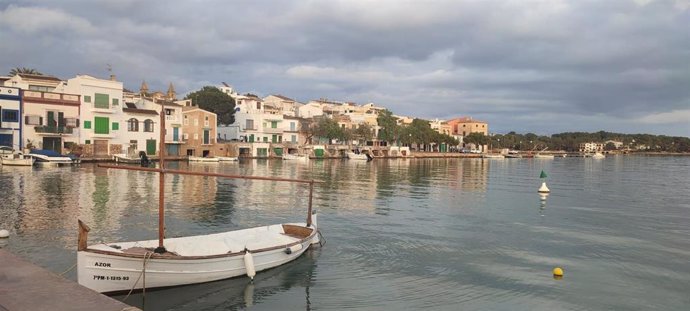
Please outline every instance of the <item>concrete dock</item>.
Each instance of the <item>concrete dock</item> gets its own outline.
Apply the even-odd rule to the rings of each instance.
[[[41,310],[72,310],[79,311],[83,310],[116,311],[133,311],[141,309],[133,307],[84,287],[74,282],[61,277],[49,271],[28,262],[16,256],[5,250],[0,249],[0,311]]]

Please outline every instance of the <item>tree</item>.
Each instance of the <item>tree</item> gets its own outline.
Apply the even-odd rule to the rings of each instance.
[[[378,114],[377,123],[380,128],[377,139],[388,142],[392,142],[400,138],[400,132],[401,128],[397,123],[397,119],[392,116],[392,112],[386,109],[382,111]]]
[[[224,93],[219,89],[213,86],[205,86],[198,91],[190,93],[184,99],[191,99],[192,103],[203,109],[218,114],[217,123],[226,125],[234,123],[234,116],[236,103],[232,97]]]
[[[316,118],[316,123],[313,129],[313,136],[315,136],[328,139],[329,141],[333,139],[343,140],[347,140],[349,136],[347,132],[342,128],[338,124],[335,120],[329,118],[324,116]]]
[[[373,132],[373,128],[367,123],[361,123],[357,128],[352,131],[352,137],[361,141],[365,141],[369,140],[374,137]]]
[[[14,76],[21,73],[24,74],[30,74],[39,75],[43,75],[42,73],[37,70],[32,68],[22,67],[18,67],[11,69],[9,73],[9,76]]]
[[[473,132],[466,136],[465,136],[463,141],[466,143],[473,144],[477,146],[481,145],[485,145],[489,143],[489,138],[482,133],[477,132]]]

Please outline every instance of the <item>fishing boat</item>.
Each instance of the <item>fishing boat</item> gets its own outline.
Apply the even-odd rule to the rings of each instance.
[[[294,160],[305,161],[309,160],[308,156],[304,155],[294,154],[292,154],[287,153],[282,155],[282,159],[285,160]]]
[[[0,164],[4,166],[31,166],[34,164],[35,160],[33,157],[25,155],[21,153],[5,153],[0,155]]]
[[[203,157],[189,156],[188,159],[189,162],[206,162],[211,163],[216,162],[216,163],[220,161],[220,159],[216,157]]]
[[[117,163],[140,163],[141,159],[132,155],[122,154],[117,154],[113,155],[113,160]]]
[[[554,155],[550,154],[542,154],[538,153],[534,155],[535,160],[536,159],[553,159],[555,158]]]
[[[364,153],[346,152],[346,157],[351,160],[360,160],[369,161],[374,159],[369,155]]]
[[[235,161],[239,161],[239,158],[237,157],[226,157],[220,156],[215,158],[219,159],[217,160],[223,162]]]
[[[161,153],[159,168],[110,165],[99,165],[99,167],[111,169],[124,169],[159,173],[158,240],[88,244],[89,227],[80,220],[77,253],[77,271],[79,284],[102,293],[128,292],[133,290],[166,287],[207,282],[246,275],[253,279],[257,272],[275,267],[294,260],[304,253],[311,245],[319,243],[319,237],[316,214],[312,212],[312,197],[315,180],[305,180],[251,176],[242,176],[169,169],[165,169],[165,155]],[[301,183],[309,184],[309,195],[306,221],[302,223],[285,223],[211,234],[176,238],[165,238],[165,207],[164,179],[166,174],[173,174]],[[159,150],[164,151],[164,135],[162,131]],[[161,109],[161,128],[165,123],[164,109]]]

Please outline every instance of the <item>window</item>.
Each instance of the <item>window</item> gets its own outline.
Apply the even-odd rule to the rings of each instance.
[[[199,122],[198,118],[195,118],[194,121],[194,126],[198,126]]]
[[[5,122],[19,122],[19,115],[18,110],[4,109],[2,111],[2,121]]]
[[[198,135],[196,132],[194,135],[194,140],[198,140]]]
[[[138,128],[139,122],[136,118],[132,118],[127,121],[128,125],[128,131],[133,132],[138,132],[139,130]]]
[[[79,119],[75,118],[65,118],[66,126],[69,127],[75,128],[79,126]]]
[[[83,98],[84,102],[87,103],[91,103],[91,96],[85,95]]]
[[[84,129],[91,129],[91,121],[84,121]]]
[[[271,121],[271,128],[277,128],[277,123],[279,122],[275,121]]]
[[[88,144],[86,145],[91,144],[91,141],[89,140],[85,140],[85,144]],[[87,122],[89,121],[85,121],[85,123]]]
[[[148,119],[144,121],[144,132],[152,132],[154,131],[153,122],[151,119]]]
[[[113,131],[118,130],[119,130],[119,123],[117,122],[113,122],[112,125],[112,129]]]
[[[291,135],[291,141],[292,143],[296,143],[297,142],[297,138],[296,135]]]
[[[45,86],[33,85],[29,85],[29,90],[33,91],[50,92],[54,89],[53,87]]]
[[[205,117],[204,126],[208,127],[209,125],[209,117],[207,116]]]
[[[97,108],[101,108],[108,109],[110,108],[109,99],[109,95],[107,94],[101,94],[97,93],[95,94],[94,107]]]
[[[246,129],[253,130],[254,128],[254,123],[252,119],[248,119],[244,121],[246,121],[245,129],[248,130]]]
[[[184,125],[188,125],[189,124],[188,117],[186,114],[184,117]]]
[[[296,126],[295,122],[290,122],[290,131],[294,131],[296,130]]]
[[[189,134],[185,133],[183,135],[183,140],[188,140],[188,135]]]
[[[260,110],[261,108],[261,104],[262,103],[258,102],[256,104],[256,109]]]
[[[25,124],[30,125],[42,125],[42,119],[44,119],[40,116],[35,115],[31,115],[29,116],[25,116]]]
[[[165,109],[165,114],[169,116],[174,114],[172,113],[175,112],[171,109]]]
[[[97,134],[109,134],[109,118],[107,117],[94,117],[94,133]]]
[[[113,98],[112,101],[112,105],[115,106],[119,105],[119,99],[115,98]]]
[[[268,142],[268,137],[264,136],[263,138],[263,142]]]

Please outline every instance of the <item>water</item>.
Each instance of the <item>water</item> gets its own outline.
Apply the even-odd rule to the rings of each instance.
[[[319,212],[319,224],[327,241],[325,247],[310,251],[292,263],[259,274],[253,285],[243,278],[148,292],[129,296],[125,302],[150,310],[300,310],[419,310],[480,310],[687,310],[690,305],[690,199],[690,157],[609,157],[603,160],[572,158],[548,160],[524,159],[487,160],[462,159],[376,160],[370,163],[337,160],[313,161],[306,164],[275,160],[252,160],[226,164],[201,164],[171,163],[175,167],[192,170],[322,180],[315,189],[314,206]],[[88,164],[80,167],[51,169],[0,168],[0,228],[10,229],[13,238],[0,242],[7,249],[54,272],[61,273],[76,263],[77,217],[91,226],[90,242],[156,239],[158,178],[150,173],[102,169]],[[202,234],[288,221],[304,221],[308,188],[296,184],[171,175],[166,179],[168,236]],[[536,193],[542,168],[549,175],[548,184],[552,192],[544,203]],[[555,266],[564,267],[565,278],[556,281],[550,274]],[[76,281],[74,269],[64,275]]]

